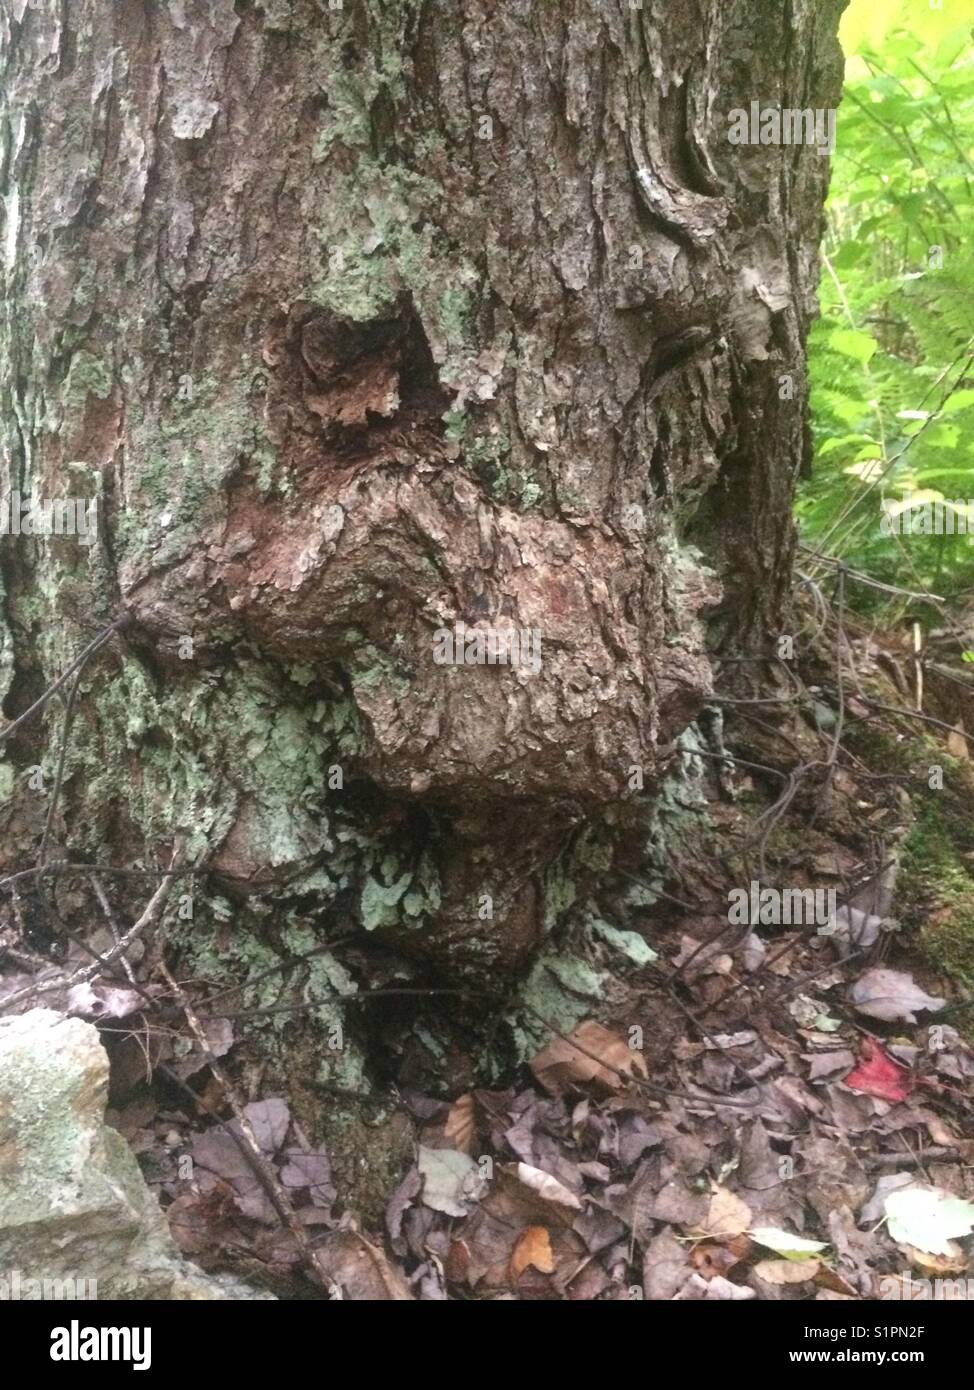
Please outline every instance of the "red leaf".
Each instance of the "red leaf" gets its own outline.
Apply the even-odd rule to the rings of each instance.
[[[862,1040],[860,1064],[843,1078],[845,1085],[860,1092],[892,1102],[900,1102],[907,1098],[913,1086],[913,1078],[907,1070],[886,1052],[880,1044],[867,1037]]]

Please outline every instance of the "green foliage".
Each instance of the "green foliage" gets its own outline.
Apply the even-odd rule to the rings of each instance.
[[[810,364],[815,459],[812,479],[801,492],[797,508],[805,540],[890,583],[913,589],[924,587],[953,598],[974,582],[974,509],[965,505],[974,495],[974,259],[969,238],[974,206],[974,51],[962,7],[887,4],[885,34],[873,0],[855,0],[842,33],[850,54],[838,125],[821,291],[822,316],[810,336]],[[972,535],[883,535],[882,503],[894,508],[908,497],[938,503],[957,501]]]

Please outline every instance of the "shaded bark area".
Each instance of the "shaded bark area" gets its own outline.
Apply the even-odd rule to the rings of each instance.
[[[644,843],[674,742],[712,695],[709,651],[756,652],[783,623],[793,541],[790,504],[804,439],[805,355],[828,162],[812,148],[741,148],[727,142],[727,111],[751,103],[834,108],[842,77],[835,32],[843,0],[509,1],[348,0],[341,11],[310,0],[9,2],[0,18],[4,277],[0,343],[3,488],[98,499],[100,538],[88,551],[67,537],[3,543],[3,712],[22,711],[96,626],[127,610],[135,624],[98,673],[86,675],[55,832],[73,853],[154,863],[179,832],[219,887],[196,894],[195,949],[211,964],[260,965],[263,939],[247,960],[225,923],[244,914],[282,950],[325,922],[366,926],[387,946],[480,981],[522,969],[584,890],[565,885],[606,871],[615,842]],[[459,623],[539,630],[544,653],[540,671],[434,664],[433,632]],[[9,780],[5,841],[9,866],[30,852],[47,807]],[[53,767],[57,714],[16,740],[15,765]],[[237,879],[271,874],[278,887],[257,905],[232,896]]]

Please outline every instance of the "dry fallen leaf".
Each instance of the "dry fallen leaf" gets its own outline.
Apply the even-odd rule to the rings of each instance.
[[[843,1297],[854,1298],[858,1297],[857,1291],[841,1274],[827,1266],[820,1266],[814,1281],[817,1287]]]
[[[905,1243],[899,1245],[899,1249],[903,1252],[910,1264],[936,1276],[945,1276],[963,1274],[967,1268],[967,1257],[961,1246],[953,1240],[947,1240],[944,1245],[944,1253],[936,1254],[927,1252]]]
[[[144,1005],[144,998],[134,990],[82,983],[68,989],[66,1012],[72,1015],[94,1020],[107,1018],[118,1019],[125,1018]]]
[[[707,1216],[701,1229],[703,1233],[715,1238],[739,1236],[749,1229],[753,1219],[752,1211],[743,1200],[724,1187],[717,1186],[712,1195]]]
[[[445,1149],[431,1149],[421,1145],[418,1154],[418,1169],[423,1178],[422,1203],[429,1208],[456,1217],[466,1216],[471,1206],[483,1195],[486,1184],[477,1166],[469,1156],[457,1150]]]
[[[932,1143],[956,1149],[965,1162],[974,1162],[974,1140],[959,1138],[947,1124],[938,1115],[930,1114],[925,1117],[925,1121]]]
[[[455,1241],[450,1253],[450,1278],[457,1272],[468,1287],[488,1290],[511,1289],[512,1248],[519,1236],[530,1227],[542,1226],[547,1230],[554,1264],[556,1281],[579,1269],[587,1250],[582,1238],[570,1228],[578,1210],[546,1200],[519,1180],[515,1165],[497,1164],[491,1189],[464,1225],[462,1242]]]
[[[861,1047],[861,1059],[859,1065],[842,1078],[846,1087],[894,1103],[905,1101],[913,1087],[913,1079],[909,1071],[888,1054],[881,1044],[868,1037],[863,1037]]]
[[[472,1093],[464,1093],[452,1104],[446,1118],[444,1129],[444,1137],[448,1146],[469,1155],[473,1153],[476,1139],[476,1102]]]
[[[766,1283],[777,1285],[804,1283],[815,1278],[820,1268],[820,1261],[813,1259],[799,1261],[767,1259],[759,1262],[754,1266],[754,1273]]]
[[[536,1055],[529,1065],[538,1081],[550,1094],[560,1094],[567,1085],[594,1082],[610,1091],[619,1091],[625,1078],[637,1074],[646,1077],[648,1072],[645,1060],[639,1051],[629,1047],[624,1039],[591,1019],[579,1024],[568,1038],[558,1038]]]
[[[875,967],[867,970],[850,988],[850,997],[859,1013],[888,1022],[901,1021],[916,1023],[915,1011],[938,1011],[946,1002],[944,998],[931,996],[919,987],[909,974],[880,967]]]
[[[974,1231],[974,1205],[940,1188],[920,1183],[894,1189],[885,1197],[884,1206],[889,1235],[901,1245],[909,1245],[926,1254],[952,1257],[957,1249],[953,1239],[966,1237]]]
[[[653,1301],[670,1300],[677,1294],[693,1271],[689,1261],[687,1248],[676,1239],[668,1227],[664,1228],[650,1240],[645,1250],[643,1264],[643,1285],[645,1299]]]
[[[516,1170],[518,1181],[535,1192],[546,1201],[577,1210],[582,1210],[582,1204],[578,1197],[555,1178],[539,1169],[519,1161]]]
[[[531,1226],[522,1232],[514,1247],[510,1266],[512,1282],[516,1282],[523,1271],[530,1266],[544,1274],[554,1273],[555,1264],[548,1230],[542,1226]]]
[[[412,1301],[414,1296],[402,1272],[391,1263],[383,1250],[352,1229],[328,1234],[317,1248],[319,1266],[331,1282],[340,1288],[345,1299],[349,1301]]]
[[[671,1301],[743,1301],[752,1300],[757,1297],[756,1292],[750,1288],[734,1284],[721,1276],[716,1276],[708,1281],[704,1279],[697,1273],[693,1273]]]

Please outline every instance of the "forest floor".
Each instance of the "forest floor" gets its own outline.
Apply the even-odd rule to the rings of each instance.
[[[403,1163],[361,1152],[355,1162],[393,1173],[377,1201],[360,1205],[349,1163],[309,1141],[289,1096],[266,1092],[254,1070],[233,1066],[232,1029],[202,1033],[188,987],[180,990],[189,1024],[175,1040],[166,1077],[147,1085],[144,1065],[113,1078],[111,1122],[132,1143],[183,1250],[207,1269],[230,1269],[289,1298],[419,1299],[846,1299],[929,1296],[927,1280],[974,1275],[974,1144],[972,1122],[974,1050],[974,669],[931,644],[919,668],[905,638],[874,631],[817,591],[807,617],[818,632],[773,694],[742,694],[724,703],[723,748],[708,776],[706,852],[679,863],[654,904],[625,918],[611,902],[605,916],[644,942],[604,997],[569,1034],[551,1026],[549,1043],[501,1089],[446,1085],[436,1094],[390,1080],[383,1119],[399,1126]],[[816,926],[729,922],[728,892],[751,882],[835,890],[838,910],[825,931]],[[97,984],[76,986],[71,1007],[136,1040],[140,1030],[124,1014],[144,1004],[136,993]],[[0,985],[0,1002],[27,979],[22,962]]]

